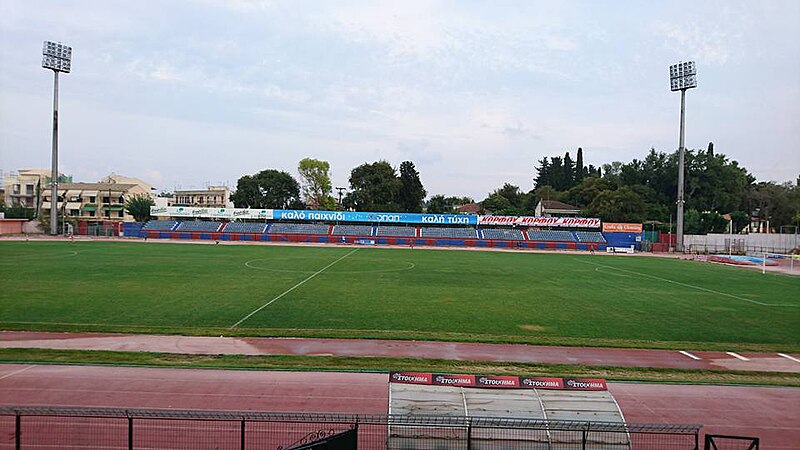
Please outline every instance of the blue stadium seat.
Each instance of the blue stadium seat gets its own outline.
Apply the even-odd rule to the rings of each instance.
[[[223,232],[230,233],[256,233],[260,234],[263,233],[267,225],[266,223],[250,222],[229,222],[224,226]]]
[[[528,239],[532,241],[561,242],[577,242],[575,237],[570,231],[554,230],[530,230],[526,233],[528,234]]]
[[[173,220],[151,220],[146,223],[142,228],[143,231],[172,231],[178,223],[177,221]]]
[[[484,239],[497,240],[525,240],[524,235],[521,230],[515,229],[498,229],[489,228],[481,230]]]
[[[397,237],[416,237],[416,230],[414,227],[404,226],[379,226],[376,231],[376,236]]]
[[[184,221],[179,224],[175,231],[200,232],[215,232],[219,231],[220,227],[222,226],[222,222],[202,221]]]
[[[335,225],[331,234],[341,236],[372,236],[372,225],[358,225],[342,224],[340,225]]]
[[[476,228],[448,227],[426,227],[421,229],[421,236],[427,238],[452,238],[461,239],[465,238],[470,239],[474,239],[478,238]]]
[[[328,235],[329,225],[325,224],[303,223],[291,223],[275,222],[267,231],[268,234],[317,234]]]
[[[605,243],[606,241],[604,237],[601,232],[595,231],[576,231],[575,234],[579,242],[586,243]]]

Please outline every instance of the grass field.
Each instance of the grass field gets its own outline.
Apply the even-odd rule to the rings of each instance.
[[[0,242],[0,329],[206,334],[408,338],[675,348],[788,351],[800,350],[800,278],[665,258],[507,252],[447,251],[400,248],[302,247],[259,245],[212,245],[126,242]]]

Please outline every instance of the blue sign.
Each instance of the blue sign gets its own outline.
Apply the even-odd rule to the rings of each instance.
[[[382,223],[415,224],[465,225],[477,225],[477,215],[432,214],[410,213],[329,211],[301,210],[281,210],[275,209],[273,215],[273,220],[321,221],[332,222],[359,222]]]

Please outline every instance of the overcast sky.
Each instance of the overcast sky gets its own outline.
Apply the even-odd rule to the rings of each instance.
[[[663,152],[677,149],[680,94],[669,91],[668,66],[680,60],[697,60],[699,88],[687,92],[687,148],[700,148],[713,141],[717,150],[739,161],[760,180],[793,181],[800,171],[800,1],[535,1],[437,2],[199,0],[195,1],[65,1],[1,0],[0,5],[0,171],[49,166],[53,74],[40,67],[42,40],[59,40],[73,47],[73,72],[61,77],[60,168],[78,181],[95,181],[111,172],[141,178],[164,190],[227,183],[234,188],[239,176],[271,167],[296,173],[297,162],[306,156],[330,161],[335,186],[346,186],[352,167],[384,158],[397,167],[404,160],[414,161],[429,194],[469,195],[479,200],[507,180],[529,191],[537,159],[583,148],[587,165],[643,157],[651,146]]]

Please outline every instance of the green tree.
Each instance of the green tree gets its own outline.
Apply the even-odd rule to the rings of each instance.
[[[642,222],[644,218],[645,203],[638,194],[629,187],[625,186],[615,190],[605,190],[599,193],[586,210],[587,214],[594,217],[599,217],[605,221],[618,222]]]
[[[301,185],[303,196],[307,204],[313,209],[335,209],[336,203],[331,195],[332,187],[330,176],[330,164],[326,161],[309,158],[304,158],[298,164],[298,170],[301,180]]]
[[[422,211],[423,204],[426,192],[412,161],[405,161],[401,163],[400,170],[398,200],[402,211],[406,212],[417,213]]]
[[[395,170],[387,161],[379,161],[372,163],[365,163],[353,169],[349,178],[350,186],[350,191],[343,201],[346,206],[361,211],[370,211],[374,212],[387,211],[398,211],[400,207],[398,198],[400,183]]]
[[[576,166],[575,171],[575,175],[574,179],[576,183],[580,183],[584,179],[587,174],[586,169],[584,165],[583,155],[583,151],[580,146],[577,151]]]
[[[287,209],[304,209],[304,205],[300,199],[300,187],[297,181],[287,172],[271,169],[267,169],[252,175],[244,175],[238,180],[236,192],[231,195],[231,199],[237,208],[264,208]]]
[[[35,215],[35,208],[28,208],[21,205],[13,205],[11,206],[4,206],[4,209],[0,211],[4,211],[6,219],[32,219]]]
[[[153,199],[149,196],[145,194],[135,194],[131,196],[128,196],[125,200],[124,208],[127,213],[134,217],[134,220],[138,222],[144,222],[150,219],[150,208],[155,205]]]
[[[450,207],[446,201],[445,196],[440,194],[430,197],[426,205],[426,212],[432,214],[442,214],[451,212]]]

